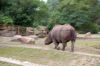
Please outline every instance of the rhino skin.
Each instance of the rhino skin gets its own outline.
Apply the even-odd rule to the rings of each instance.
[[[76,32],[74,28],[75,27],[70,26],[72,25],[66,24],[64,25],[57,25],[53,27],[53,28],[49,33],[45,41],[45,45],[50,45],[48,44],[54,43],[55,45],[55,49],[56,49],[60,48],[58,47],[59,43],[62,43],[63,46],[62,49],[64,52],[66,45],[67,47],[67,42],[71,41],[71,52],[75,51],[74,50],[74,46],[76,38]]]

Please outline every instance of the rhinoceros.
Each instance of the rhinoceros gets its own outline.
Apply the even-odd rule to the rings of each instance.
[[[66,45],[67,47],[67,42],[71,41],[71,52],[75,51],[74,50],[74,46],[76,38],[76,32],[74,28],[75,27],[73,27],[69,24],[65,24],[63,25],[57,25],[53,27],[53,28],[49,33],[45,41],[45,45],[50,45],[48,44],[54,43],[55,45],[55,49],[59,49],[58,48],[59,43],[62,43],[63,46],[62,49],[64,52]]]

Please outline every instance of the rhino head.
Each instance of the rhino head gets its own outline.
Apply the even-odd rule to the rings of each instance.
[[[48,45],[52,43],[52,40],[50,35],[48,35],[45,41],[45,45]]]

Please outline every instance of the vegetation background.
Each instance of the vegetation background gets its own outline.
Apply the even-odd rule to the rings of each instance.
[[[41,25],[46,26],[49,28],[47,29],[52,29],[52,27],[56,24],[64,24],[68,23],[74,26],[78,32],[79,31],[81,33],[91,32],[94,33],[98,33],[96,32],[100,31],[100,0],[48,0],[46,4],[44,1],[40,0],[0,0],[0,24],[3,25],[14,25],[28,27],[37,27]]]

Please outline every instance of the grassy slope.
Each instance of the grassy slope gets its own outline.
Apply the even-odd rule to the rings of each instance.
[[[52,64],[49,66],[56,66],[54,65],[59,66],[66,66],[69,61],[69,60],[74,59],[82,56],[77,55],[74,55],[70,53],[65,52],[51,51],[47,50],[49,51],[44,50],[46,51],[42,50],[34,49],[20,48],[0,48],[0,56],[7,57],[11,57],[16,59],[25,61],[25,60],[36,63],[45,64],[47,65]]]
[[[6,48],[0,48],[0,56],[6,57],[10,57],[16,59],[24,61],[29,61],[34,63],[46,65],[51,66],[69,66],[69,62],[70,63],[74,64],[72,62],[74,59],[76,61],[75,65],[76,64],[80,61],[80,63],[84,63],[84,60],[81,60],[81,58],[84,59],[84,57],[90,58],[94,58],[95,57],[90,57],[86,56],[78,55],[72,53],[59,51],[53,50],[44,50],[34,49],[22,48],[12,47],[8,47]],[[96,63],[96,64],[100,65],[97,63]],[[96,65],[91,65],[94,66]]]

